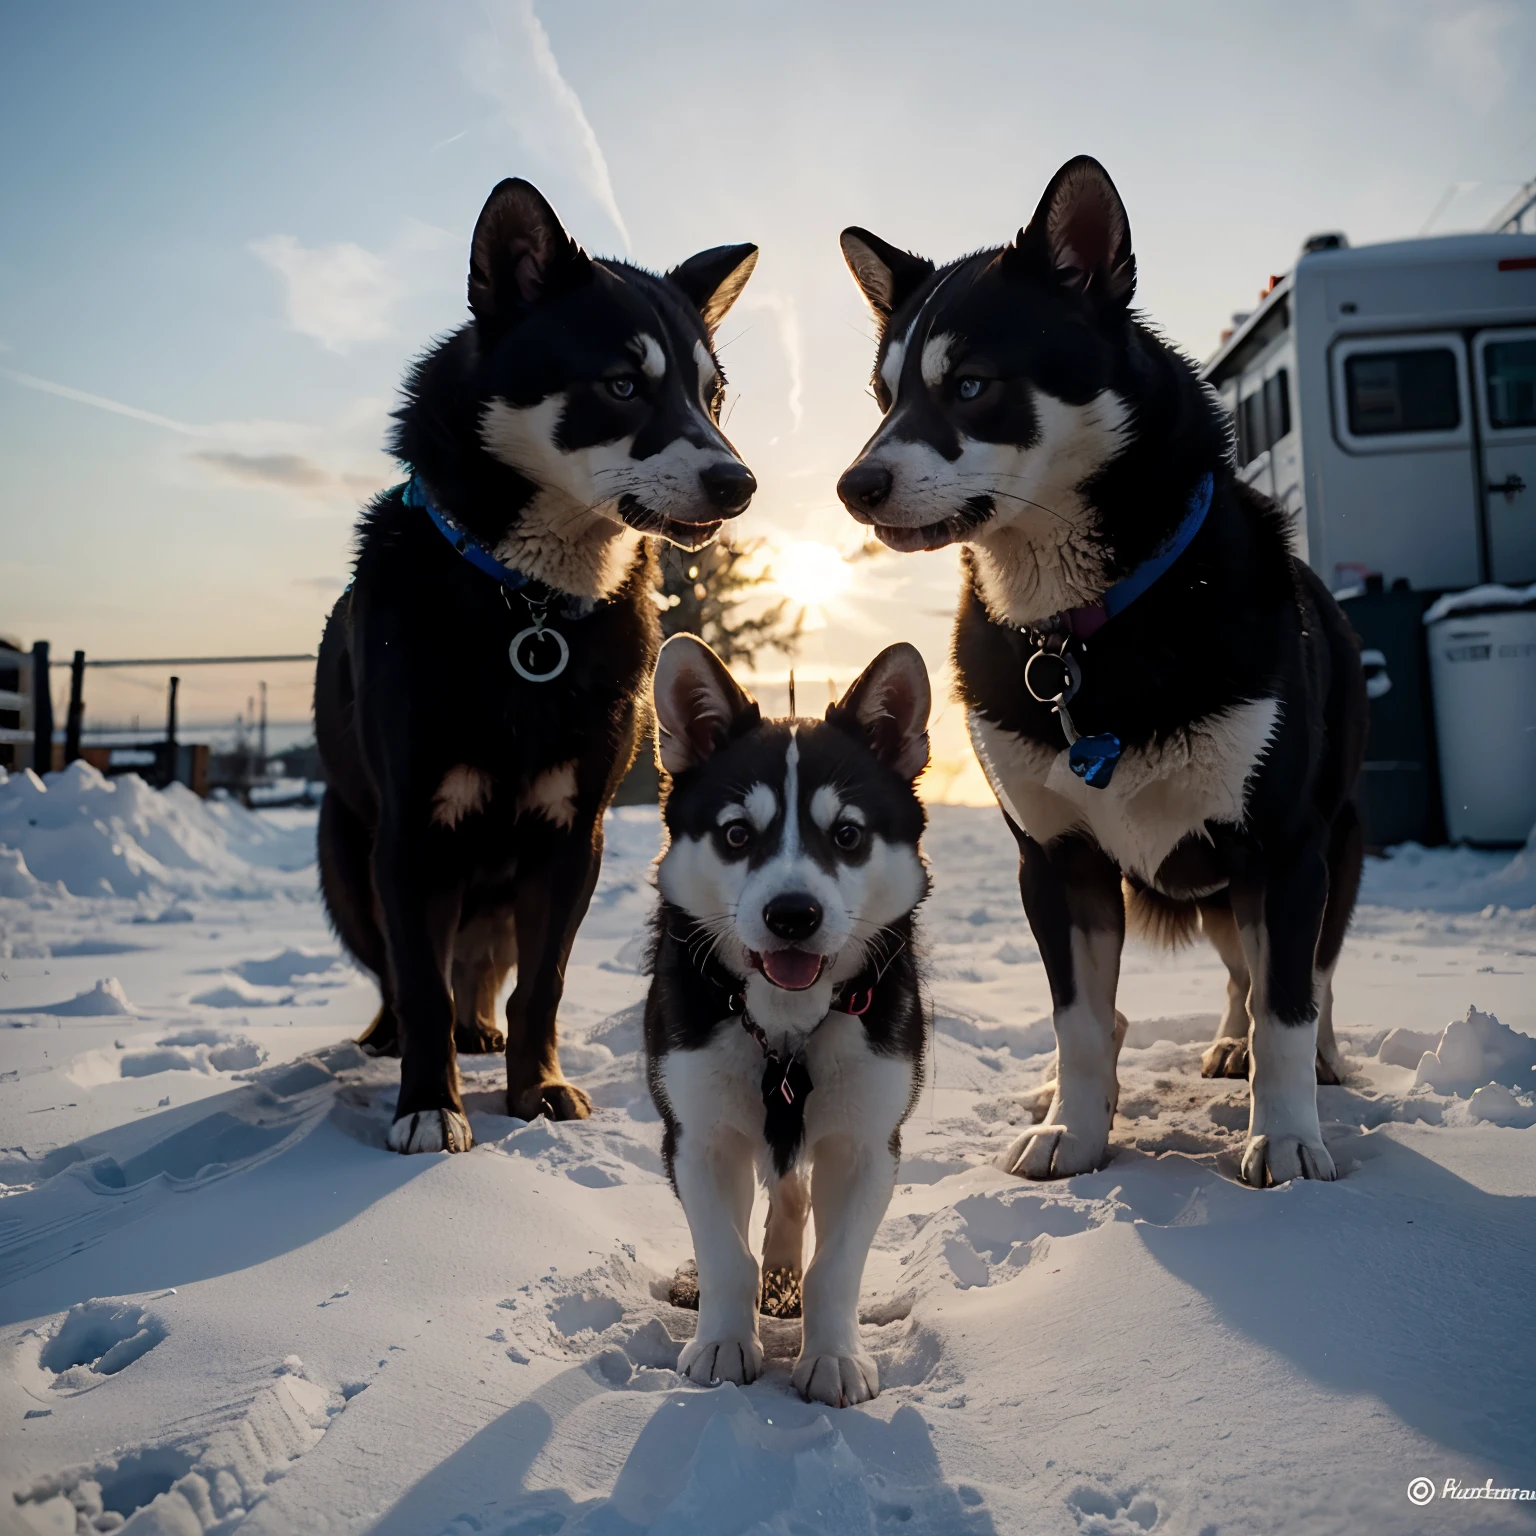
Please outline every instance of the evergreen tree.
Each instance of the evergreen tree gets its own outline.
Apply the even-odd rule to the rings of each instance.
[[[798,648],[804,620],[803,610],[790,621],[787,598],[752,616],[738,611],[754,587],[771,576],[771,571],[755,563],[765,541],[760,539],[738,542],[720,539],[705,548],[691,553],[668,545],[662,555],[659,600],[666,601],[660,618],[665,636],[691,632],[706,641],[728,666],[739,662],[751,667],[758,653],[766,648],[791,657]]]

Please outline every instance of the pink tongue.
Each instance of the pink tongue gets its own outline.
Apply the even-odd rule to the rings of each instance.
[[[819,976],[823,956],[793,948],[763,953],[761,957],[763,972],[775,986],[790,990],[802,990],[811,986]]]

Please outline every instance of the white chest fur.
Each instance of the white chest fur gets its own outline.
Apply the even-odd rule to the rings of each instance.
[[[1279,700],[1265,699],[1240,704],[1193,723],[1144,748],[1126,751],[1107,786],[1093,789],[1071,772],[1067,750],[1044,747],[1003,729],[973,709],[968,716],[972,741],[990,784],[1004,810],[1042,845],[1070,831],[1086,832],[1123,868],[1150,882],[1167,855],[1187,836],[1202,832],[1207,822],[1241,823],[1245,817],[1247,786],[1268,748],[1280,719]]]

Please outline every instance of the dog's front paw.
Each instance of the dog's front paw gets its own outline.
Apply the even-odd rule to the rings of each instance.
[[[387,1140],[390,1148],[400,1153],[441,1152],[461,1152],[469,1150],[475,1143],[467,1118],[460,1112],[445,1108],[406,1113],[395,1120],[390,1129]]]
[[[831,1407],[846,1407],[873,1399],[879,1392],[878,1367],[872,1358],[864,1354],[803,1353],[797,1362],[792,1377],[793,1385],[807,1401],[821,1402]]]
[[[1113,1115],[1111,1098],[1093,1091],[1090,1097],[1066,1101],[1058,1094],[1044,1123],[1026,1129],[997,1160],[1002,1169],[1017,1176],[1039,1180],[1064,1177],[1095,1170],[1107,1162],[1109,1133]]]
[[[704,1340],[695,1338],[681,1352],[678,1371],[700,1386],[729,1381],[744,1386],[755,1381],[762,1371],[763,1351],[759,1338],[753,1336],[745,1339]]]
[[[1330,1154],[1322,1142],[1289,1137],[1259,1135],[1250,1137],[1241,1160],[1241,1177],[1246,1184],[1261,1189],[1269,1185],[1279,1185],[1299,1177],[1329,1181],[1337,1179],[1337,1170]]]
[[[1237,1078],[1246,1080],[1249,1074],[1249,1043],[1246,1037],[1220,1037],[1206,1049],[1202,1059],[1201,1075],[1205,1078]]]
[[[552,1079],[515,1092],[509,1088],[508,1099],[510,1113],[527,1121],[542,1115],[557,1121],[589,1118],[593,1107],[590,1097],[581,1089],[561,1079]]]

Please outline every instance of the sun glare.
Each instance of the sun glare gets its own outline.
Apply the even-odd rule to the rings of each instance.
[[[836,548],[816,541],[796,541],[785,546],[771,557],[772,580],[794,604],[805,607],[821,607],[848,588],[852,573],[846,560]]]

